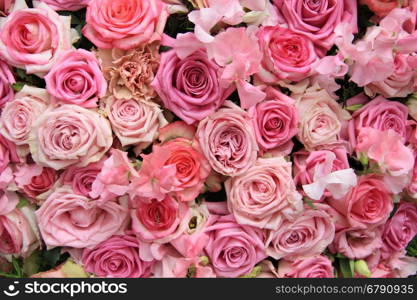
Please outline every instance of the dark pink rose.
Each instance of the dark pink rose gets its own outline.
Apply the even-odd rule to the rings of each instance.
[[[137,238],[131,235],[115,235],[97,245],[91,249],[84,249],[82,256],[82,262],[86,271],[94,274],[100,277],[123,278],[142,278],[150,276],[153,262],[147,262],[142,260],[139,255],[140,243]]]

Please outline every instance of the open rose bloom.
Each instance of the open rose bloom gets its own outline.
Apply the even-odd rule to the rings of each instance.
[[[417,1],[367,0],[0,0],[0,277],[187,278],[325,278],[408,277],[417,275]],[[52,254],[58,256],[55,264],[44,260]]]

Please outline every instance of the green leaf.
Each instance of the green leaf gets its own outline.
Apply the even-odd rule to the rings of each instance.
[[[407,255],[415,257],[417,257],[417,236],[415,236],[413,240],[409,243],[406,249],[407,249]]]
[[[364,106],[363,104],[355,104],[357,105],[353,105],[346,107],[346,110],[354,112],[354,111],[358,110]]]
[[[347,259],[340,259],[339,261],[340,271],[342,272],[343,278],[352,278],[354,274],[354,261]]]
[[[23,276],[23,270],[21,266],[21,261],[18,259],[14,257],[12,257],[12,264],[15,273],[18,278],[22,278]]]
[[[23,264],[23,271],[25,275],[30,276],[37,273],[39,270],[41,262],[41,252],[38,250],[36,250],[28,257],[24,259]]]
[[[26,84],[23,82],[17,82],[13,84],[12,83],[12,87],[15,92],[20,92],[24,86]]]
[[[303,201],[310,207],[315,210],[317,209],[313,202],[310,198],[306,197],[303,197]]]
[[[29,202],[25,197],[20,196],[19,198],[20,198],[18,203],[16,207],[17,208],[21,208],[26,206],[30,203]]]
[[[59,246],[48,251],[46,251],[43,253],[42,262],[42,267],[47,270],[48,270],[56,266],[60,258],[61,254],[61,249]]]

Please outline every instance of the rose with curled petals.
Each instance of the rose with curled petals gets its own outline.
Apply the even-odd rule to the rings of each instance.
[[[14,92],[11,85],[15,83],[15,79],[7,63],[2,60],[0,60],[0,109],[4,107],[5,104],[13,99],[14,93]]]
[[[278,270],[277,270],[279,278],[334,278],[334,269],[331,262],[327,256],[319,255],[321,256],[314,256],[303,259],[293,261],[283,260],[285,259],[279,261]]]
[[[40,1],[45,3],[53,9],[57,11],[76,11],[81,9],[87,6],[90,0],[40,0]]]

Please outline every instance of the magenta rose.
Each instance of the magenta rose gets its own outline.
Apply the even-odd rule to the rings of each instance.
[[[17,145],[27,145],[32,126],[36,119],[47,109],[49,102],[49,96],[45,89],[42,89],[25,85],[21,91],[15,95],[15,99],[5,104],[2,116],[0,120],[0,133],[4,135],[8,139]]]
[[[304,212],[293,221],[286,221],[282,223],[278,230],[270,231],[266,234],[265,243],[266,253],[270,256],[276,259],[284,258],[293,260],[321,254],[324,250],[333,240],[335,232],[335,226],[331,217],[326,213],[327,205],[321,204],[316,204],[316,209],[305,208]]]
[[[105,79],[100,65],[93,53],[82,49],[70,51],[60,57],[45,78],[47,91],[52,95],[52,103],[75,104],[87,108],[97,107],[97,102],[99,98],[105,96],[107,88],[107,83]]]
[[[90,194],[92,190],[92,186],[98,175],[103,167],[103,159],[97,162],[91,163],[84,167],[71,166],[65,170],[62,174],[60,179],[64,185],[68,185],[72,187],[72,189],[76,194],[81,195],[86,197],[90,197]]]
[[[249,108],[248,112],[251,118],[256,137],[259,147],[266,151],[272,149],[282,146],[288,142],[297,134],[298,128],[298,113],[295,106],[295,101],[273,88],[267,88],[267,100],[261,102],[256,105]]]
[[[245,173],[256,161],[258,148],[256,140],[249,115],[239,107],[230,101],[226,101],[224,106],[214,113],[200,122],[198,127],[196,136],[204,154],[212,167],[217,172],[229,176],[237,176]]]
[[[264,54],[262,64],[263,70],[258,74],[262,80],[269,83],[273,83],[282,79],[293,81],[300,81],[309,76],[312,69],[312,64],[318,60],[313,43],[308,37],[281,26],[269,27],[262,27],[257,34],[261,50]]]
[[[4,215],[0,215],[0,254],[13,254],[25,257],[29,256],[33,250],[39,247],[39,238],[37,229],[35,216],[33,208],[27,206],[20,209],[15,209]]]
[[[28,8],[24,0],[16,0],[15,9],[0,25],[1,34],[0,39],[0,52],[4,58],[9,64],[19,68],[26,69],[26,73],[33,74],[43,77],[56,62],[63,52],[71,49],[72,39],[75,33],[71,31],[70,17],[59,15],[44,3],[36,1],[33,3],[35,8]]]
[[[383,240],[383,251],[385,255],[390,256],[392,253],[404,250],[407,246],[410,241],[416,236],[417,232],[417,211],[416,204],[412,203],[402,202],[399,205],[397,210],[392,218],[385,224],[384,231],[382,236]]]
[[[208,58],[205,51],[199,50],[182,59],[177,56],[176,51],[172,50],[171,51],[162,53],[160,65],[156,76],[152,84],[153,87],[161,98],[165,106],[188,124],[197,122],[212,114],[215,110],[221,106],[232,90],[220,87],[219,79],[220,67],[213,61]]]
[[[111,146],[113,141],[112,133],[109,122],[101,115],[94,111],[86,109],[76,105],[64,105],[45,111],[36,121],[32,127],[29,139],[30,150],[33,158],[36,163],[53,168],[57,170],[73,165],[84,167],[90,163],[100,160]]]
[[[225,186],[228,200],[227,202],[229,210],[234,216],[236,220],[239,224],[244,224],[266,229],[277,230],[285,220],[294,220],[303,208],[302,196],[297,192],[292,178],[291,169],[291,163],[286,161],[281,157],[274,157],[272,158],[259,158],[256,163],[243,174],[239,176],[232,177],[226,181]]]
[[[96,47],[104,49],[118,48],[126,50],[135,48],[142,44],[149,43],[160,38],[164,28],[168,14],[164,3],[158,0],[90,0],[87,9],[86,24],[82,31],[84,35],[96,45]]]
[[[67,186],[63,186],[52,193],[36,212],[39,227],[44,241],[48,247],[64,246],[68,247],[81,248],[92,247],[114,235],[124,230],[127,224],[128,216],[127,202],[109,201],[101,203],[74,193],[71,188]]]
[[[352,118],[349,122],[348,129],[349,139],[352,147],[355,147],[357,142],[357,138],[361,129],[365,127],[369,127],[383,131],[391,129],[398,133],[402,137],[406,138],[406,128],[408,116],[408,110],[407,106],[397,101],[390,101],[381,96],[378,96],[361,108],[353,113]]]
[[[132,229],[143,241],[155,241],[159,243],[166,243],[178,237],[185,230],[188,223],[183,222],[188,218],[189,210],[187,203],[177,201],[169,196],[167,196],[161,201],[155,199],[137,198],[133,199],[134,204],[134,209],[131,210],[132,225]]]
[[[4,16],[8,14],[10,11],[15,1],[16,0],[1,0],[0,3],[0,16]]]
[[[137,238],[131,235],[115,235],[97,245],[91,249],[84,249],[82,256],[82,261],[84,268],[87,272],[92,273],[100,277],[121,278],[144,278],[150,276],[153,262],[147,262],[142,260],[139,255],[140,243]]]
[[[361,227],[349,227],[343,228],[337,231],[333,243],[329,247],[330,251],[334,253],[339,253],[351,259],[355,260],[359,259],[363,259],[367,257],[373,253],[382,246],[382,242],[381,238],[382,232],[382,226],[370,226],[365,228]]]
[[[257,263],[266,258],[264,247],[262,240],[262,231],[253,227],[244,225],[240,225],[236,223],[232,215],[220,216],[206,231],[209,235],[209,240],[205,248],[207,254],[217,276],[224,277],[238,277],[250,273]]]
[[[24,192],[30,198],[34,199],[43,194],[49,191],[54,185],[57,179],[57,172],[53,169],[45,167],[40,166],[35,164],[22,164],[24,165],[17,166],[17,170],[14,174],[16,183],[20,190]]]
[[[2,60],[0,60],[0,112],[6,103],[12,100],[14,96],[14,92],[12,86],[13,83],[15,83],[15,79],[7,63],[6,63]]]
[[[40,0],[40,1],[45,3],[53,9],[57,11],[62,11],[60,10],[67,11],[76,11],[81,9],[87,6],[90,0]]]
[[[337,25],[343,22],[349,23],[354,34],[357,30],[357,0],[320,0],[316,1],[296,0],[274,0],[274,4],[278,8],[279,22],[286,25],[292,30],[298,33],[306,36],[314,42],[322,57],[326,52],[334,45],[334,31]]]
[[[284,260],[280,260],[278,267],[278,277],[281,278],[331,278],[335,277],[333,268],[332,263],[326,256],[321,255],[319,256],[313,256],[308,258],[292,261]]]
[[[378,176],[374,174],[360,176],[357,185],[351,188],[348,194],[344,197],[340,199],[329,198],[328,200],[329,204],[345,217],[351,226],[364,228],[368,226],[382,224],[388,219],[389,215],[393,208],[393,201],[392,196],[385,184]]]

